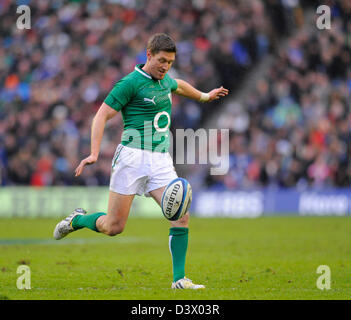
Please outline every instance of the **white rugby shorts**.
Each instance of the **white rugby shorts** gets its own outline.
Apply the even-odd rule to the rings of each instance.
[[[173,161],[169,153],[152,152],[152,151],[128,147],[121,144],[119,144],[116,149],[112,162],[112,169],[110,181],[110,190],[117,193],[127,195],[136,194],[140,196],[143,195],[150,197],[149,192],[159,188],[165,186],[174,179],[178,177],[173,165]]]

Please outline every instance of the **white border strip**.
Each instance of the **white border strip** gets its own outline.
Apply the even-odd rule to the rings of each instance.
[[[136,66],[135,67],[136,72],[137,71],[146,77],[150,79],[152,79],[151,76],[150,76],[144,72]]]

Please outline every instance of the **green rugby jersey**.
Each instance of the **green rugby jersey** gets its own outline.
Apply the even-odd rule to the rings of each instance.
[[[168,152],[169,146],[169,130],[171,122],[171,110],[172,100],[171,93],[177,89],[177,82],[167,74],[162,80],[157,80],[141,69],[145,64],[138,64],[133,71],[117,82],[104,101],[108,105],[117,111],[121,111],[124,124],[124,130],[122,135],[121,144],[126,146],[159,152]]]

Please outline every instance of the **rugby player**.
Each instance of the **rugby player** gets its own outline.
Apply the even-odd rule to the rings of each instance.
[[[86,165],[91,165],[97,161],[106,122],[121,111],[124,127],[121,142],[117,147],[112,162],[107,213],[101,212],[89,214],[82,208],[77,208],[66,218],[58,223],[54,231],[54,238],[58,240],[72,232],[82,228],[86,228],[112,236],[119,234],[124,230],[128,218],[131,205],[135,195],[151,196],[160,205],[163,192],[168,183],[177,177],[169,151],[169,130],[171,119],[172,93],[177,94],[196,101],[209,102],[228,95],[228,90],[222,87],[214,89],[207,93],[201,92],[185,81],[180,79],[172,79],[167,73],[170,69],[176,57],[176,45],[171,37],[162,33],[152,35],[147,44],[147,63],[136,65],[134,70],[117,82],[100,107],[93,120],[91,131],[91,154],[81,161],[75,171],[75,176],[81,175]],[[171,287],[175,289],[204,289],[203,285],[194,284],[191,280],[185,277],[185,263],[188,244],[188,235],[189,213],[187,212],[180,220],[170,222],[169,239],[169,247],[172,259],[173,275],[173,281]]]

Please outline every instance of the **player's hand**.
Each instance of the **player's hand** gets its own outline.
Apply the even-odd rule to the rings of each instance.
[[[75,177],[79,176],[82,173],[85,166],[88,165],[95,163],[97,160],[97,156],[91,155],[90,154],[87,158],[83,159],[75,170]]]
[[[225,96],[228,95],[229,91],[230,90],[226,89],[222,86],[219,88],[218,88],[211,90],[208,94],[210,95],[210,99],[207,101],[210,102],[214,100],[220,99],[220,98]]]

